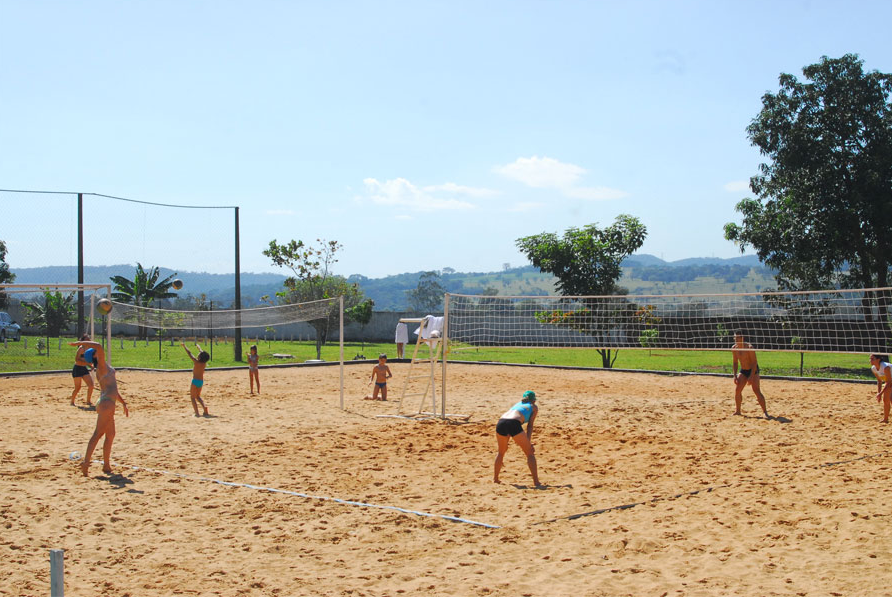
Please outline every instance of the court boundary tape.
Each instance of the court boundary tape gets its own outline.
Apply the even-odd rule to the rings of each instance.
[[[114,466],[161,475],[168,475],[194,481],[207,482],[229,487],[250,489],[298,497],[306,499],[326,501],[343,505],[393,511],[398,513],[438,519],[490,529],[501,529],[502,525],[495,525],[458,517],[424,512],[393,506],[382,505],[325,496],[319,496],[293,491],[236,482],[225,481],[208,477],[201,477],[152,468],[113,462]],[[715,491],[735,485],[727,483],[667,496],[659,496],[648,500],[597,509],[585,512],[562,516],[542,521],[534,522],[530,526],[543,525],[566,520],[570,521],[611,512],[631,509],[639,506],[677,499]],[[843,465],[887,455],[888,451],[866,455],[844,460],[834,461],[803,467],[797,471],[792,471],[793,476],[804,469],[819,469]],[[735,484],[753,484],[761,479],[749,479]],[[101,460],[92,460],[93,464],[102,464]]]
[[[531,523],[532,526],[552,523],[566,520],[571,521],[586,517],[599,515],[609,512],[629,509],[639,506],[691,496],[703,493],[710,493],[717,490],[730,487],[735,484],[727,483],[725,484],[712,486],[692,491],[684,492],[669,496],[660,496],[649,500],[609,507],[575,514],[567,515],[542,521]],[[792,471],[793,476],[804,469],[818,469],[842,465],[887,455],[887,450],[874,454],[866,455],[849,459],[806,466],[796,471]],[[749,479],[742,482],[734,483],[743,485],[757,482],[761,479]]]
[[[113,462],[113,466],[138,471],[143,471],[161,475],[168,475],[193,481],[207,482],[229,487],[250,489],[272,493],[283,494],[306,499],[326,501],[343,505],[393,511],[403,514],[408,514],[431,518],[435,518],[457,523],[461,523],[491,529],[501,529],[501,526],[453,516],[423,512],[395,506],[382,505],[325,496],[314,495],[293,491],[244,483],[225,481],[208,477],[202,477],[158,469],[133,465],[129,465]],[[102,464],[102,461],[93,460],[92,463]]]

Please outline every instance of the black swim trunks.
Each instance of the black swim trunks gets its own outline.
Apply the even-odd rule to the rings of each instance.
[[[516,419],[500,419],[497,424],[496,429],[496,434],[504,436],[514,436],[523,433],[522,423]]]
[[[740,374],[747,378],[749,378],[752,372],[752,369],[740,369]],[[756,374],[760,373],[759,372],[759,368],[757,365],[756,370]]]
[[[79,365],[74,365],[72,372],[72,377],[75,378],[84,376],[89,374],[90,371],[87,367]]]

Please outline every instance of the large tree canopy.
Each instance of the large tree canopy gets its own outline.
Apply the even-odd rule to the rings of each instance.
[[[133,280],[117,274],[109,279],[115,284],[111,297],[116,300],[142,307],[150,307],[155,300],[175,298],[179,295],[170,291],[177,273],[172,274],[165,278],[160,280],[160,270],[157,266],[146,269],[138,262],[137,264]],[[141,322],[138,326],[138,336],[144,339],[147,335],[147,329]]]
[[[618,215],[614,224],[602,230],[593,225],[568,229],[561,238],[551,232],[517,239],[517,245],[538,269],[556,276],[558,290],[565,296],[601,296],[627,293],[617,283],[622,273],[622,261],[642,245],[646,236],[646,228],[637,218],[627,215]],[[632,304],[620,304],[602,299],[586,298],[580,300],[582,308],[566,310],[561,309],[537,312],[536,317],[540,322],[572,329],[609,342],[613,325],[609,322],[625,320],[623,313],[631,308]],[[605,348],[598,349],[604,368],[611,368],[616,358],[616,353]]]
[[[288,304],[313,301],[344,296],[345,319],[349,321],[354,307],[362,302],[363,294],[357,283],[349,283],[344,277],[332,275],[331,268],[337,261],[335,255],[343,246],[337,241],[327,241],[317,238],[318,248],[306,245],[302,240],[292,240],[281,245],[275,240],[270,241],[268,249],[263,251],[264,255],[270,258],[274,265],[290,269],[295,274],[284,281],[284,290],[276,294],[282,302]],[[330,331],[338,322],[339,308],[333,306],[327,317],[308,322],[316,330],[316,345],[317,359],[321,359],[321,350],[326,341]]]
[[[780,289],[801,290],[839,286],[888,286],[892,252],[892,76],[875,71],[865,73],[858,55],[847,54],[838,59],[822,58],[820,62],[803,68],[806,83],[789,74],[779,75],[780,91],[762,96],[762,109],[747,129],[748,137],[768,161],[760,165],[760,173],[749,180],[754,197],[741,200],[735,209],[742,215],[742,224],[730,223],[725,226],[725,238],[737,242],[742,250],[752,245],[762,262],[776,270]]]
[[[557,276],[557,287],[562,295],[606,295],[617,294],[619,289],[617,283],[622,274],[622,261],[642,245],[646,236],[646,228],[638,219],[621,213],[611,226],[601,230],[594,224],[568,229],[561,238],[553,233],[543,233],[518,239],[515,243],[537,269]]]
[[[441,282],[442,278],[439,272],[435,271],[426,271],[421,274],[416,288],[406,292],[409,308],[416,312],[425,312],[429,313],[442,311],[446,289]]]

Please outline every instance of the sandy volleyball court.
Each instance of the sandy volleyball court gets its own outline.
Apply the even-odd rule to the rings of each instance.
[[[247,371],[208,371],[204,394],[213,417],[194,419],[188,397],[189,373],[120,372],[121,390],[132,410],[128,420],[118,407],[113,477],[94,464],[89,478],[81,477],[69,453],[84,451],[96,413],[67,405],[72,381],[66,374],[0,380],[0,595],[49,595],[49,549],[65,548],[66,595],[766,595],[879,595],[892,593],[892,470],[886,450],[892,428],[879,424],[881,409],[872,398],[873,384],[763,381],[773,422],[764,420],[748,388],[742,417],[733,417],[733,385],[729,377],[674,376],[480,365],[450,365],[448,412],[471,415],[466,424],[375,417],[394,413],[405,364],[393,364],[390,402],[363,401],[372,364],[346,367],[346,412],[338,409],[338,367],[262,369],[263,395],[249,397]],[[521,450],[510,447],[500,486],[491,483],[495,420],[527,389],[537,390],[541,410],[534,437],[544,489],[534,489]],[[322,497],[362,502],[368,506],[339,503]],[[429,517],[403,513],[388,507],[427,513]]]

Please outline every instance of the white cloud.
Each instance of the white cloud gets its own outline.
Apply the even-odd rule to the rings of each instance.
[[[565,188],[574,185],[585,172],[584,168],[571,164],[564,164],[552,158],[534,156],[530,158],[519,158],[511,164],[494,168],[494,171],[506,177],[535,188]]]
[[[547,204],[539,202],[518,202],[508,209],[509,212],[526,212],[535,210],[543,207]]]
[[[534,156],[530,158],[518,158],[514,163],[495,167],[493,171],[510,179],[515,180],[533,188],[543,188],[558,189],[567,197],[590,200],[601,200],[618,199],[628,196],[627,192],[606,187],[591,187],[577,186],[582,176],[586,173],[585,169],[574,164],[563,163],[553,158]]]
[[[407,207],[413,210],[418,211],[459,210],[473,209],[474,205],[470,203],[451,198],[440,198],[427,191],[416,186],[404,178],[399,178],[382,182],[372,178],[367,178],[363,180],[368,194],[365,198],[378,205]]]
[[[749,185],[748,181],[733,181],[725,184],[723,188],[728,192],[738,193],[743,192],[749,192]]]
[[[432,193],[438,192],[442,192],[467,195],[471,197],[475,197],[479,198],[495,196],[501,193],[495,190],[483,188],[477,188],[459,185],[455,183],[446,183],[441,185],[434,185],[422,187],[424,191]]]
[[[659,51],[655,55],[656,72],[669,72],[678,75],[683,75],[686,71],[686,59],[679,53],[672,50]]]
[[[620,199],[628,196],[628,193],[620,190],[606,187],[576,187],[563,190],[567,196],[575,198],[591,200],[605,200]]]

